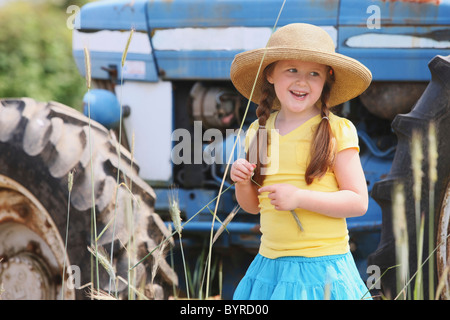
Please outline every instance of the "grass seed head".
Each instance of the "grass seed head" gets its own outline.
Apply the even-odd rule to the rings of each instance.
[[[413,131],[412,137],[411,152],[411,162],[412,166],[414,183],[413,188],[414,195],[417,201],[419,201],[421,196],[421,190],[423,173],[422,168],[423,155],[421,134],[417,131]]]
[[[121,63],[122,68],[123,68],[125,63],[127,54],[132,37],[135,29],[133,28],[132,28],[128,39],[127,42],[126,46],[123,52]]]
[[[179,208],[179,205],[178,192],[176,188],[171,188],[171,189],[168,195],[169,197],[169,210],[172,221],[174,225],[174,227],[178,234],[181,235],[182,230],[181,223],[181,212]]]
[[[88,89],[92,88],[91,87],[91,72],[90,55],[89,51],[86,46],[85,48],[84,46],[85,67],[86,79],[86,84]]]
[[[68,174],[68,191],[70,192],[72,191],[73,183],[73,171],[70,171]]]
[[[103,247],[98,247],[98,248],[97,252],[94,247],[88,246],[88,250],[93,256],[98,258],[98,260],[107,272],[115,284],[116,279],[116,276],[114,268],[112,264],[111,264],[106,251]]]
[[[430,123],[428,139],[429,143],[429,155],[428,153],[429,159],[429,176],[430,182],[435,183],[437,180],[437,166],[438,156],[437,145],[436,132],[436,128],[434,123]]]
[[[226,218],[223,223],[217,231],[213,239],[213,245],[219,237],[223,232],[227,226],[232,220],[235,216],[239,210],[240,206],[236,206]]]
[[[404,188],[403,184],[396,184],[394,187],[392,197],[393,229],[395,241],[396,254],[396,258],[397,262],[400,266],[397,270],[398,275],[397,280],[401,282],[406,280],[408,272],[408,234],[406,218],[405,213],[405,199]],[[402,283],[399,287],[404,285]]]

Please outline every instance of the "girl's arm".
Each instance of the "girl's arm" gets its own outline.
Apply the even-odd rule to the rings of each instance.
[[[235,182],[235,192],[237,200],[242,209],[249,213],[256,214],[260,211],[259,207],[259,203],[257,187],[251,180],[252,175],[255,165],[253,165],[244,159],[237,159],[233,164],[231,169],[230,174],[231,179]]]
[[[361,216],[365,214],[368,208],[368,194],[366,181],[357,150],[350,148],[339,152],[336,156],[336,161],[334,171],[339,187],[339,191],[335,192],[324,192],[299,189],[289,184],[277,184],[261,188],[258,192],[270,192],[269,197],[276,210],[292,210],[296,208],[300,208],[337,218]]]
[[[242,209],[249,213],[254,214],[258,214],[260,210],[259,205],[257,186],[250,181],[246,183],[244,182],[240,182],[235,184],[235,192],[237,200]]]

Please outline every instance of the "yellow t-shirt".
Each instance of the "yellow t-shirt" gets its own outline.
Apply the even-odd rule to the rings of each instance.
[[[259,253],[268,258],[275,258],[283,256],[301,256],[312,257],[347,253],[349,249],[348,242],[348,232],[345,218],[334,218],[302,209],[295,210],[305,231],[300,231],[290,211],[281,211],[275,210],[266,193],[259,195],[260,219],[262,237]],[[300,126],[283,136],[275,131],[275,119],[279,112],[273,112],[267,121],[266,129],[270,131],[271,148],[268,153],[271,161],[263,185],[270,185],[280,183],[289,183],[299,188],[304,189],[327,192],[334,192],[339,190],[334,173],[329,170],[320,180],[315,179],[312,184],[307,185],[304,176],[310,158],[310,146],[317,126],[321,120],[322,116],[318,115],[308,120]],[[355,148],[359,151],[357,131],[353,124],[347,119],[336,116],[330,112],[329,119],[337,144],[337,152],[349,148]],[[246,151],[258,127],[258,120],[251,124],[246,136]],[[279,153],[274,152],[279,148]]]

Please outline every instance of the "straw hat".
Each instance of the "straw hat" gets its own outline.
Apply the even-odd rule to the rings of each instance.
[[[299,60],[324,64],[332,67],[335,74],[335,82],[332,87],[329,102],[330,107],[343,103],[359,95],[366,90],[372,80],[372,75],[369,69],[356,60],[335,52],[335,45],[328,33],[321,28],[313,25],[301,23],[294,23],[280,28],[273,33],[267,44],[266,48],[257,49],[243,52],[236,55],[232,63],[230,74],[232,82],[238,91],[249,99],[261,60],[265,56],[251,101],[259,104],[261,84],[265,67],[278,60]],[[277,98],[273,109],[279,109],[279,102]]]

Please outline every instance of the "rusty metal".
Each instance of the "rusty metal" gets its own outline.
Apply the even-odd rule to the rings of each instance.
[[[65,256],[66,258],[66,266],[70,265],[64,249],[64,244],[56,226],[49,214],[36,198],[25,188],[15,181],[0,174],[0,255],[2,259],[0,263],[0,281],[2,288],[1,299],[57,299],[61,297],[62,278],[62,272]],[[64,299],[75,299],[75,291],[65,286]]]
[[[427,3],[436,5],[440,5],[441,4],[441,0],[383,0],[386,2],[401,2],[418,3]]]
[[[442,298],[449,300],[450,298],[450,272],[447,276],[447,279],[443,279],[443,276],[446,272],[446,268],[450,268],[450,200],[450,184],[448,184],[446,192],[442,204],[440,216],[438,225],[437,244],[438,244],[436,261],[437,261],[438,276],[439,282],[443,284],[444,288],[442,291]]]

